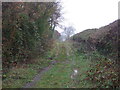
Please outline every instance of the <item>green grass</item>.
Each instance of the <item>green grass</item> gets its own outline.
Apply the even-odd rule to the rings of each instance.
[[[20,68],[18,69],[13,69],[13,71],[12,71],[8,73],[7,73],[6,77],[8,77],[4,80],[3,81],[3,88],[19,88],[23,86],[24,84],[25,83],[30,81],[36,73],[36,71],[31,68]]]
[[[74,87],[81,88],[85,88],[92,87],[92,83],[89,82],[84,80],[84,79],[88,76],[84,73],[91,68],[89,68],[90,62],[90,61],[85,58],[87,56],[85,56],[81,54],[82,55],[76,56],[70,56],[68,62],[66,59],[66,61],[55,64],[50,70],[43,75],[41,80],[33,87],[36,88],[76,88]],[[72,74],[74,69],[77,69],[78,70],[78,74],[77,76],[74,80],[72,79],[71,78],[71,74]],[[70,58],[72,57],[76,60],[72,61],[74,60]]]
[[[19,88],[23,87],[26,83],[31,82],[33,78],[34,78],[37,73],[38,75],[38,71],[39,71],[48,66],[49,66],[50,62],[55,60],[56,59],[62,60],[64,57],[65,56],[63,52],[61,55],[63,56],[60,58],[59,59],[58,55],[55,55],[60,53],[65,51],[62,51],[65,49],[60,49],[63,44],[61,43],[55,43],[58,44],[54,46],[56,47],[49,52],[51,53],[47,53],[46,56],[42,57],[44,58],[38,57],[40,58],[33,61],[32,59],[33,62],[31,62],[28,64],[20,65],[20,67],[15,67],[11,69],[10,70],[8,73],[3,75],[3,78],[6,78],[3,80],[3,84],[2,87],[5,88]],[[53,55],[57,56],[52,60],[48,59],[48,57],[53,57]]]
[[[70,65],[65,65],[60,63],[55,65],[52,67],[52,69],[45,73],[41,80],[35,85],[35,87],[40,88],[40,87],[45,88],[55,88],[68,87],[71,79],[70,78],[71,68],[70,70]]]
[[[92,88],[96,87],[98,83],[93,83],[93,81],[88,79],[90,79],[90,77],[88,75],[89,73],[93,75],[98,72],[94,71],[95,72],[89,72],[92,68],[92,70],[96,69],[96,66],[94,65],[98,64],[101,68],[104,63],[105,62],[101,61],[102,65],[98,63],[101,58],[103,58],[100,54],[96,52],[92,52],[88,55],[89,54],[79,53],[80,54],[74,52],[76,52],[75,48],[72,47],[71,43],[68,42],[60,43],[57,42],[52,50],[48,52],[44,58],[45,59],[38,57],[41,59],[36,60],[32,63],[30,65],[30,63],[25,67],[14,68],[10,70],[10,72],[5,75],[6,79],[4,80],[3,81],[3,88],[19,88],[23,87],[26,83],[31,82],[33,78],[37,73],[38,75],[38,71],[42,70],[42,68],[47,67],[50,63],[50,62],[55,60],[58,61],[57,63],[53,64],[50,70],[46,72],[44,72],[40,79],[35,85],[33,88]],[[71,79],[71,75],[73,74],[73,70],[74,70],[76,69],[78,70],[78,74],[76,75],[74,79]],[[51,57],[54,58],[51,60],[47,59]],[[69,55],[66,54],[69,52]],[[104,69],[99,68],[102,70]],[[21,78],[18,78],[19,77]]]
[[[3,75],[4,79],[5,78],[2,83],[3,83],[2,87],[5,88],[19,88],[23,87],[26,83],[31,82],[33,78],[38,72],[38,70],[40,70],[45,67],[49,65],[50,61],[51,60],[48,60],[44,61],[44,59],[40,59],[40,58],[34,61],[34,63],[30,64],[29,64],[23,67],[23,65],[22,65],[19,67],[15,67],[11,69],[8,73]]]

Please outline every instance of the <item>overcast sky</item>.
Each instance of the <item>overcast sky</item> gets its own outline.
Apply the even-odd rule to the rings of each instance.
[[[118,19],[118,4],[119,0],[60,0],[62,1],[62,5],[63,9],[62,11],[64,14],[63,13],[64,21],[60,24],[66,25],[66,26],[70,25],[74,26],[74,27],[76,30],[76,32],[80,32],[86,29],[97,28],[102,27],[100,26],[104,26]],[[60,29],[56,29],[60,32],[62,32],[62,30]]]

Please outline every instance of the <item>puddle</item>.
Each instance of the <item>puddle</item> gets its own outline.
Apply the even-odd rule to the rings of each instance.
[[[71,74],[71,79],[75,79],[78,73],[78,70],[76,69],[74,69],[72,75]]]

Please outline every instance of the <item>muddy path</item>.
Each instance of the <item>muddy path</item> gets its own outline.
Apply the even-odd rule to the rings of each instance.
[[[32,88],[39,80],[40,82],[40,80],[44,74],[46,72],[50,70],[54,65],[55,64],[59,62],[56,61],[52,61],[50,65],[49,66],[42,69],[43,70],[39,72],[32,80],[32,81],[24,85],[22,88]]]
[[[69,56],[73,53],[70,51],[72,51],[70,46],[68,45],[64,45],[64,46],[66,49],[66,59],[67,57],[66,61],[60,62],[55,60],[51,62],[49,66],[44,68],[42,69],[44,70],[40,70],[40,71],[32,80],[32,81],[24,85],[22,88],[30,88],[34,87],[37,82],[41,80],[39,79],[41,79],[45,72],[49,71],[54,65],[55,64],[59,62],[60,63],[64,63],[62,64],[68,63],[69,65],[70,61],[69,58],[70,60]],[[62,48],[57,47],[60,49]],[[72,59],[72,58],[71,57],[71,59]]]

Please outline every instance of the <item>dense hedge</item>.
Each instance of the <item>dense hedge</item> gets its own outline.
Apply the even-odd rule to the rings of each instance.
[[[2,52],[3,68],[12,66],[18,63],[19,62],[23,62],[30,59],[35,57],[38,55],[42,55],[49,49],[52,44],[52,37],[54,30],[58,23],[60,16],[61,16],[60,11],[61,8],[59,3],[57,2],[42,2],[32,3],[26,2],[6,2],[2,3]]]

